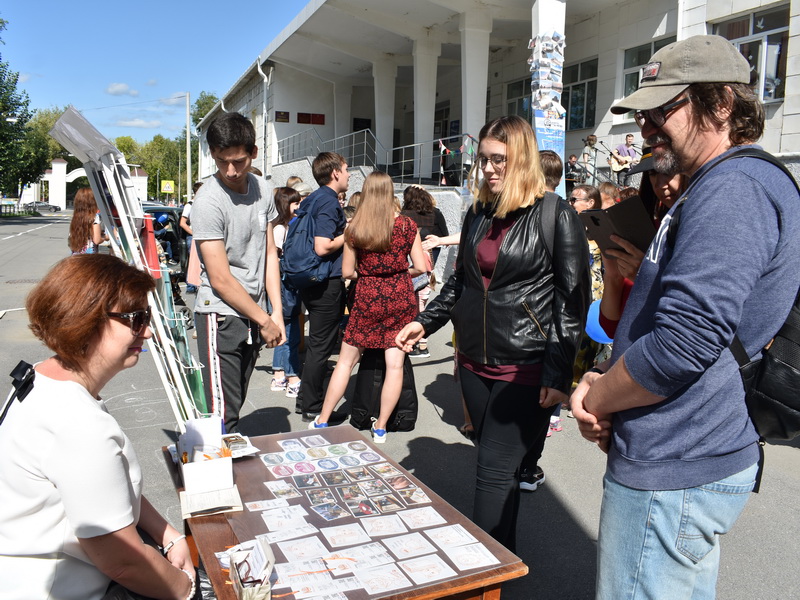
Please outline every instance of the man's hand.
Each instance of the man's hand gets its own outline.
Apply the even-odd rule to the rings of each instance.
[[[617,260],[616,268],[622,276],[632,281],[635,279],[645,254],[634,245],[628,241],[616,235],[611,235],[610,240],[620,246],[624,250],[612,249],[608,249],[605,254]]]
[[[564,393],[553,388],[543,386],[540,389],[539,403],[544,408],[548,408],[565,402],[568,400],[568,396]]]
[[[577,421],[581,435],[588,441],[597,444],[602,451],[608,453],[611,439],[611,424],[610,415],[595,415],[585,410],[584,401],[592,385],[604,375],[588,371],[582,378],[577,387],[573,392],[570,399],[571,408],[573,415]]]
[[[283,329],[270,318],[260,327],[260,334],[266,346],[270,348],[273,348],[285,342],[285,329]]]

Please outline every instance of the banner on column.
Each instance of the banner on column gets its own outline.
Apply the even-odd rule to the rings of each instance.
[[[566,112],[560,102],[563,89],[563,72],[565,40],[564,35],[556,31],[541,34],[529,41],[529,48],[533,52],[528,60],[532,76],[531,83],[533,125],[535,129],[539,150],[554,150],[565,162],[565,134]],[[565,186],[563,178],[556,192],[565,197]]]

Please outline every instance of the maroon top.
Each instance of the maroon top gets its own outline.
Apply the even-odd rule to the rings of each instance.
[[[541,363],[535,364],[503,365],[488,365],[473,361],[458,352],[458,360],[460,365],[478,375],[486,378],[533,386],[540,385],[542,367]],[[484,288],[488,289],[495,267],[502,242],[505,236],[516,221],[515,217],[493,219],[484,239],[478,244],[476,255],[478,265],[483,277]]]

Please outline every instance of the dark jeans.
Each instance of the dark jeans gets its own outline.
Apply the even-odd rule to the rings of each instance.
[[[517,518],[520,498],[518,468],[524,456],[534,445],[539,437],[545,435],[553,408],[542,409],[538,401],[540,388],[485,378],[477,375],[461,366],[459,372],[464,400],[477,436],[478,451],[476,488],[473,515],[473,521],[511,551],[515,551]]]
[[[308,312],[309,332],[306,342],[306,352],[298,400],[303,412],[317,414],[321,412],[324,396],[323,386],[327,370],[327,362],[336,349],[339,327],[344,310],[345,298],[343,281],[336,277],[301,291],[301,298]]]

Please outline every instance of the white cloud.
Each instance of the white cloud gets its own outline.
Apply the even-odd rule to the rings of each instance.
[[[136,98],[139,94],[138,90],[131,89],[129,85],[124,83],[112,83],[105,89],[106,93],[116,96],[121,96],[128,95]]]
[[[19,73],[19,77],[18,82],[20,83],[24,83],[30,80],[33,76],[32,74],[28,73]]]
[[[127,127],[143,129],[154,129],[162,127],[163,123],[158,120],[146,120],[136,118],[138,119],[123,120],[125,119],[119,120],[115,123],[115,126],[122,127]]]
[[[160,104],[170,106],[181,105],[185,104],[185,100],[186,92],[175,92],[171,96],[167,98],[163,98],[159,99]]]
[[[155,79],[151,79],[147,81],[145,85],[150,86],[154,86],[158,84],[158,81]]]

